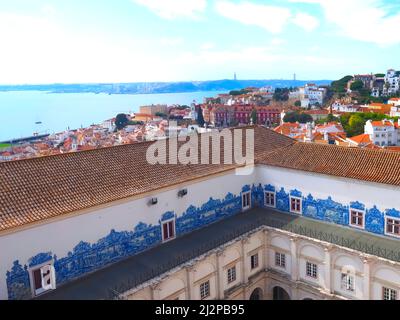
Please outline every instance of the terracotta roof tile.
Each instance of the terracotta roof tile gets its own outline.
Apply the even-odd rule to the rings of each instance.
[[[391,151],[373,149],[351,148],[339,146],[297,142],[291,146],[274,151],[268,154],[260,163],[268,165],[293,169],[355,179],[400,186],[400,153]]]
[[[236,165],[151,165],[147,163],[145,155],[148,147],[154,142],[140,143],[66,154],[10,162],[0,163],[0,231],[9,229],[73,212],[152,191],[165,187],[212,175],[236,168]],[[256,126],[255,131],[255,164],[262,164],[382,183],[400,186],[400,153],[390,151],[349,148],[328,145],[301,143],[270,130]],[[221,158],[223,158],[223,148],[221,148]]]
[[[0,231],[45,219],[148,192],[183,182],[211,175],[235,168],[235,165],[172,165],[149,165],[146,160],[146,150],[153,142],[140,143],[52,156],[0,163]],[[255,145],[256,153],[261,156],[277,148],[294,143],[292,139],[262,128],[256,127],[255,134],[256,138]],[[221,159],[223,159],[223,147],[221,147]]]

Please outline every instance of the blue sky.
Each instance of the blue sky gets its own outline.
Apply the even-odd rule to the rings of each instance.
[[[347,74],[358,73],[382,72],[389,68],[400,69],[400,5],[399,1],[363,0],[163,0],[15,0],[0,2],[0,84],[37,83],[168,81],[207,80],[232,78],[235,71],[240,79],[253,79],[292,78],[295,71],[298,79],[335,79]]]

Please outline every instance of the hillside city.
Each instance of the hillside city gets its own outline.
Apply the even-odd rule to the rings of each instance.
[[[279,88],[268,86],[259,88],[250,87],[204,99],[203,103],[193,102],[190,106],[180,105],[157,105],[141,106],[139,112],[130,114],[120,114],[99,124],[94,124],[88,127],[64,131],[49,135],[39,136],[16,142],[10,141],[0,144],[0,161],[8,161],[82,151],[167,138],[171,130],[180,135],[251,124],[263,125],[279,133],[300,141],[313,143],[332,144],[348,147],[382,149],[400,151],[400,72],[390,69],[384,74],[371,74],[347,76],[324,87],[309,83],[301,87]],[[175,121],[178,125],[172,129],[169,121]]]

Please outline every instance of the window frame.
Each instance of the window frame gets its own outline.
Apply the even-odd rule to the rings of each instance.
[[[264,205],[267,207],[276,208],[276,191],[264,191]],[[273,200],[274,204],[272,205],[267,203],[267,194],[269,194],[273,196]]]
[[[176,238],[176,223],[175,218],[172,218],[161,222],[161,226],[162,240],[163,243],[173,240]],[[172,223],[173,229],[173,236],[171,237],[165,238],[164,226],[165,224],[169,224]],[[169,227],[168,229],[168,234],[169,232]]]
[[[30,281],[32,297],[37,297],[51,291],[56,289],[57,282],[56,280],[56,276],[54,266],[54,261],[52,260],[47,261],[47,262],[30,267],[28,271],[29,273],[29,281]],[[50,270],[51,274],[50,273],[51,280],[55,281],[50,285],[54,288],[44,289],[42,285],[41,287],[37,289],[36,287],[35,280],[35,272],[39,271],[39,273],[44,266],[50,266]],[[41,275],[41,279],[43,282],[43,279]]]
[[[353,274],[349,273],[343,273],[342,271],[341,276],[341,289],[347,292],[354,293],[355,291],[355,277]],[[350,283],[350,287],[349,285]]]
[[[393,237],[400,238],[400,219],[398,218],[387,216],[385,216],[385,222],[384,229],[385,235],[391,236]],[[388,231],[388,220],[396,221],[399,222],[399,234],[393,233]]]
[[[290,212],[296,214],[300,214],[301,216],[302,212],[302,199],[301,197],[293,196],[289,196],[289,206]],[[300,207],[299,211],[294,211],[292,208],[292,200],[296,200],[300,201]]]
[[[275,251],[274,260],[275,266],[286,270],[286,254],[281,252]]]
[[[398,300],[397,297],[398,297],[398,293],[396,289],[391,288],[383,286],[382,287],[382,300]],[[385,299],[386,294],[385,293],[387,289],[389,293],[389,296],[388,297],[392,298],[392,294],[394,294],[394,298],[396,299]]]
[[[365,222],[366,214],[365,210],[356,209],[354,208],[350,208],[349,211],[349,225],[352,227],[360,229],[365,229]],[[352,221],[352,212],[359,213],[357,214],[362,214],[362,224],[361,226],[357,224],[353,224]]]
[[[203,300],[211,296],[210,287],[210,280],[208,280],[200,284],[199,288],[200,292],[200,296],[201,300]],[[205,295],[202,294],[204,293]]]
[[[247,192],[242,192],[241,201],[242,199],[242,211],[246,211],[250,209],[251,207],[252,202],[251,201],[251,191],[245,191]],[[245,207],[244,204],[244,199],[247,195],[248,197],[248,206]]]
[[[236,266],[237,265],[233,266],[227,269],[227,283],[230,284],[234,283],[237,279]]]
[[[315,280],[318,279],[318,264],[315,263],[310,261],[306,261],[306,275],[307,277]],[[310,270],[310,274],[308,271]],[[315,276],[314,274],[315,272]],[[309,267],[310,265],[310,268]]]
[[[259,254],[258,252],[250,256],[250,266],[251,270],[255,270],[255,269],[259,268],[260,264],[259,263]]]

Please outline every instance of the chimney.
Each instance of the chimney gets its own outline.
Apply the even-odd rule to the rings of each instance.
[[[311,123],[307,123],[306,126],[306,133],[305,142],[312,142],[313,135],[312,132],[312,125]]]

